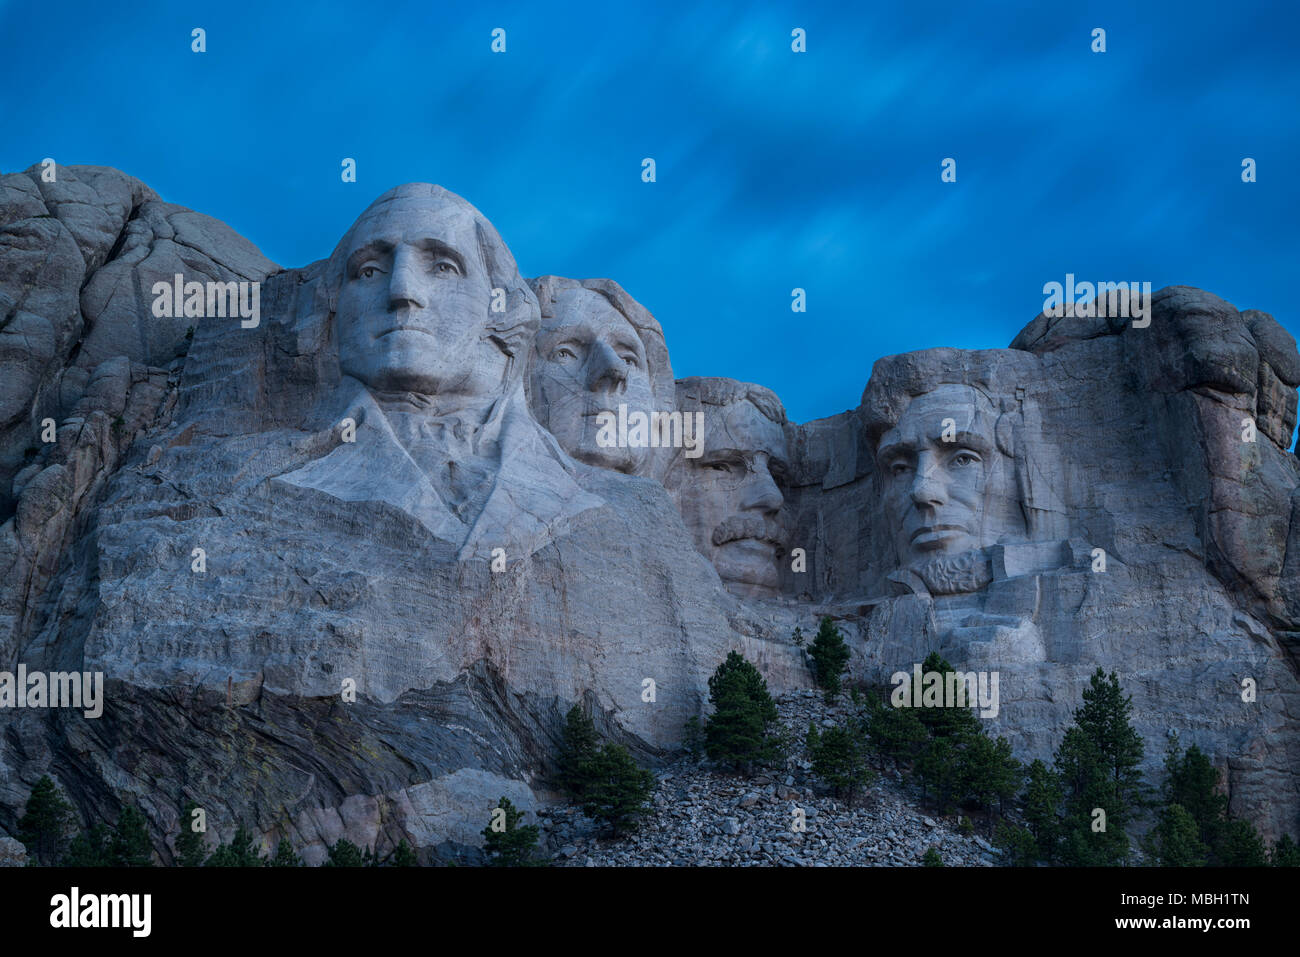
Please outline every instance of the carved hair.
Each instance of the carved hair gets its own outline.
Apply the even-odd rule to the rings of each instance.
[[[519,272],[515,259],[495,228],[471,203],[439,186],[425,183],[409,183],[388,190],[369,205],[343,236],[328,261],[325,271],[325,293],[331,318],[336,314],[339,293],[345,279],[346,260],[357,228],[382,205],[403,199],[421,199],[436,205],[454,206],[469,215],[474,222],[479,254],[486,271],[489,288],[505,290],[506,311],[502,313],[488,311],[487,327],[494,342],[514,360],[512,378],[522,375],[525,358],[540,325],[540,314],[536,297]]]
[[[754,405],[762,415],[777,425],[784,427],[788,421],[783,405],[774,392],[762,386],[722,377],[688,377],[677,381],[678,406],[683,410],[701,405],[728,406],[741,401],[747,401]]]
[[[675,406],[675,393],[673,376],[662,327],[649,311],[632,297],[615,281],[601,278],[578,280],[546,274],[528,281],[538,300],[542,319],[555,318],[555,302],[561,292],[573,289],[585,289],[601,296],[628,321],[641,340],[646,355],[647,367],[656,408],[661,411],[671,411]]]

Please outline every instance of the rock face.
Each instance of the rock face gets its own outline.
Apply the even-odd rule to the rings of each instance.
[[[1272,835],[1296,828],[1300,524],[1292,528],[1300,469],[1290,450],[1300,364],[1293,339],[1270,317],[1181,286],[1157,292],[1149,327],[1112,319],[1038,317],[1004,351],[931,350],[879,360],[858,409],[799,427],[760,385],[673,377],[659,324],[613,281],[523,280],[504,241],[473,206],[438,187],[414,184],[381,195],[323,261],[281,271],[220,223],[160,201],[144,184],[111,170],[62,166],[51,184],[36,170],[0,179],[0,670],[102,670],[108,687],[102,718],[67,710],[0,710],[0,827],[11,830],[37,777],[51,773],[87,817],[112,818],[125,799],[145,810],[165,860],[185,800],[205,807],[214,840],[248,825],[272,846],[284,835],[316,863],[340,836],[385,852],[404,837],[427,857],[470,857],[500,795],[528,809],[554,798],[547,783],[564,711],[585,700],[602,731],[653,764],[672,755],[687,717],[703,713],[710,672],[734,648],[759,664],[776,692],[809,685],[790,629],[834,613],[854,641],[853,672],[883,680],[939,649],[959,669],[998,671],[1002,695],[995,724],[1024,757],[1050,755],[1094,668],[1119,671],[1154,769],[1172,728],[1225,767],[1233,806]],[[619,407],[701,418],[697,446],[601,449],[582,418]],[[261,316],[159,317],[153,290],[179,273],[184,283],[257,283]]]
[[[964,351],[938,348],[879,360],[857,411],[796,429],[795,541],[809,546],[811,583],[786,582],[823,601],[849,603],[863,643],[860,667],[878,679],[906,670],[937,648],[958,668],[999,671],[1002,703],[995,724],[1025,756],[1049,757],[1094,668],[1117,671],[1134,700],[1136,726],[1146,741],[1148,770],[1155,772],[1169,730],[1197,743],[1225,769],[1233,807],[1272,834],[1296,828],[1299,690],[1290,571],[1297,563],[1292,503],[1300,474],[1291,447],[1299,379],[1294,341],[1273,319],[1184,286],[1156,292],[1150,326],[1136,329],[1129,320],[1037,317],[1006,350]]]

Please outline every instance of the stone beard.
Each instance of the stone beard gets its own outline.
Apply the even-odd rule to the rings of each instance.
[[[703,411],[704,432],[701,452],[696,458],[678,455],[667,482],[699,551],[711,561],[723,581],[736,593],[752,596],[772,596],[779,592],[779,560],[784,554],[786,532],[777,517],[785,499],[776,480],[788,466],[783,411],[773,395],[765,389],[723,379],[689,379],[679,382],[678,405],[685,416],[698,408]]]
[[[1008,446],[1010,429],[999,435],[999,415],[986,395],[967,385],[943,385],[912,399],[895,426],[880,437],[876,459],[882,485],[882,507],[888,520],[902,579],[917,575],[930,593],[945,594],[978,590],[992,580],[984,548],[1002,542],[1025,541],[1028,536],[1016,480],[1015,461]]]
[[[650,448],[597,442],[601,416],[618,415],[622,405],[627,416],[639,412],[648,417],[656,410],[646,348],[633,324],[600,293],[578,286],[561,289],[551,302],[550,316],[544,318],[536,343],[530,374],[531,405],[540,423],[549,430],[572,457],[589,464],[631,474],[646,474],[650,457]]]

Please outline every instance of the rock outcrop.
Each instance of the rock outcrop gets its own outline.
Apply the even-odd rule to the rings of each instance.
[[[1022,757],[1049,756],[1095,667],[1120,673],[1155,768],[1169,729],[1202,746],[1226,771],[1233,807],[1272,836],[1298,826],[1300,524],[1293,522],[1300,468],[1291,450],[1300,362],[1293,339],[1269,316],[1182,286],[1157,292],[1150,326],[1080,316],[1035,318],[1006,350],[933,349],[879,360],[857,409],[801,426],[786,422],[778,398],[760,386],[715,379],[672,380],[661,328],[612,281],[523,280],[504,241],[474,207],[435,186],[402,186],[377,199],[325,260],[281,270],[219,222],[163,202],[141,183],[112,170],[62,166],[49,184],[36,169],[0,180],[0,670],[103,671],[108,685],[101,718],[66,709],[0,710],[0,826],[11,831],[34,781],[51,773],[87,817],[111,819],[126,799],[143,807],[165,859],[185,800],[204,806],[214,840],[246,824],[270,845],[287,836],[314,864],[340,836],[385,851],[405,837],[427,858],[470,854],[499,795],[529,810],[554,798],[547,781],[563,713],[585,700],[602,731],[653,764],[673,756],[686,719],[704,712],[709,673],[734,648],[761,666],[775,692],[809,685],[790,630],[832,613],[852,638],[854,674],[879,681],[939,650],[959,669],[998,671],[1002,693],[995,725]],[[154,289],[180,275],[185,283],[256,283],[260,315],[159,316]],[[647,413],[678,414],[677,448],[611,452],[582,419],[622,403]],[[687,455],[680,423],[699,414],[699,444]]]

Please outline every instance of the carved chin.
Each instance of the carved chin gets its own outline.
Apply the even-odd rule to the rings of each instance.
[[[977,591],[987,586],[992,580],[992,572],[987,554],[983,549],[975,549],[953,555],[941,555],[912,563],[909,568],[921,578],[931,595],[961,594]]]
[[[714,550],[713,563],[723,581],[735,591],[747,594],[766,595],[777,594],[779,587],[779,577],[776,562],[776,549],[771,544],[751,539],[745,539],[731,542]]]

